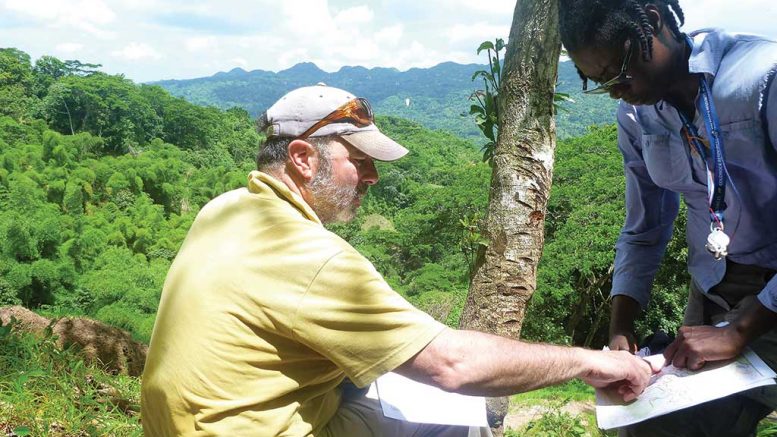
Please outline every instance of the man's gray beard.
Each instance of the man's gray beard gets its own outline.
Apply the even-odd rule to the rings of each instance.
[[[311,207],[323,223],[342,222],[346,222],[351,220],[355,217],[357,206],[354,201],[360,196],[358,187],[338,186],[334,180],[331,167],[331,163],[328,157],[321,156],[320,165],[316,174],[308,185],[308,189],[313,197],[314,203]]]

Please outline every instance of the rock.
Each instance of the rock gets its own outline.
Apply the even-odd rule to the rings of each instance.
[[[65,317],[52,321],[20,306],[0,308],[0,324],[7,325],[14,317],[17,321],[16,329],[41,335],[48,326],[52,325],[52,330],[57,339],[57,346],[64,347],[74,345],[80,351],[86,362],[99,364],[109,372],[138,376],[142,374],[148,347],[141,343],[132,340],[130,334],[125,331],[91,319]]]

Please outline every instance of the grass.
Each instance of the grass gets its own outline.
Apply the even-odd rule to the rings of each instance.
[[[757,431],[757,437],[768,437],[777,436],[777,422],[773,421],[773,419],[768,418],[763,420],[759,423]]]
[[[0,421],[0,435],[19,436],[78,436],[142,436],[142,430],[139,420],[139,403],[140,379],[125,376],[108,374],[98,367],[85,364],[76,351],[70,349],[60,350],[49,329],[43,339],[38,336],[13,330],[12,325],[0,326]]]
[[[572,402],[594,403],[594,390],[589,386],[578,380],[573,380],[567,383],[553,387],[548,387],[531,392],[518,394],[511,397],[510,408],[511,413],[523,409],[535,408],[540,405],[543,411],[540,416],[517,429],[508,429],[505,433],[505,437],[531,436],[536,437],[596,437],[614,435],[616,433],[606,433],[597,429],[595,416],[591,413],[585,412],[574,414],[563,410],[564,406]]]
[[[517,394],[511,397],[511,406],[534,405],[538,402],[557,401],[564,400],[569,402],[574,401],[588,401],[593,402],[595,393],[593,388],[576,379],[561,385],[543,388],[535,391]]]
[[[85,364],[76,351],[69,349],[59,350],[50,331],[43,338],[13,330],[11,326],[0,326],[0,436],[34,436],[73,437],[102,436],[129,437],[142,436],[139,413],[140,380],[136,378],[106,373],[100,367]],[[603,432],[596,427],[596,420],[592,413],[571,414],[563,409],[569,402],[587,402],[593,404],[594,390],[577,379],[565,384],[511,396],[510,412],[543,406],[541,415],[518,429],[507,429],[505,437],[611,437],[617,434],[613,431]],[[777,436],[777,424],[766,420],[759,425],[758,437]]]

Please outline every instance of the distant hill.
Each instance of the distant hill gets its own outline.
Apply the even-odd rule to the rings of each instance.
[[[260,70],[248,71],[238,68],[209,77],[186,80],[170,80],[155,82],[175,95],[201,105],[210,105],[225,109],[235,106],[246,108],[254,118],[285,93],[294,88],[323,82],[328,85],[346,89],[371,101],[377,114],[398,116],[419,122],[429,128],[448,131],[462,137],[477,138],[481,136],[470,116],[461,116],[471,104],[468,98],[474,90],[481,87],[481,83],[471,81],[472,73],[487,66],[472,64],[465,65],[447,62],[428,69],[413,68],[404,72],[391,68],[344,67],[333,73],[325,72],[312,63],[301,63],[277,73]],[[605,96],[582,96],[580,80],[571,61],[559,64],[558,91],[568,94],[576,101],[558,115],[559,137],[577,136],[583,133],[588,125],[613,122],[616,102]]]

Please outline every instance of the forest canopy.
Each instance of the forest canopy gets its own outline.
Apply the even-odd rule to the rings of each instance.
[[[97,65],[45,56],[32,63],[29,55],[16,49],[0,49],[0,305],[20,304],[48,315],[86,315],[128,330],[139,340],[149,339],[165,275],[197,212],[206,202],[225,191],[243,186],[262,138],[247,110],[197,106],[154,85],[136,84],[122,76],[102,73]],[[380,128],[411,150],[410,156],[397,162],[379,164],[381,181],[372,188],[355,222],[331,227],[375,263],[390,284],[413,303],[452,326],[456,326],[466,294],[472,261],[483,240],[476,231],[486,209],[490,172],[473,140],[426,128],[417,123],[391,116],[378,116]],[[607,306],[615,239],[622,223],[624,186],[613,126],[591,128],[585,136],[560,141],[546,227],[546,244],[538,275],[538,286],[525,322],[524,338],[599,346],[606,340]],[[678,232],[655,286],[654,303],[639,328],[643,335],[657,328],[672,329],[679,323],[686,283],[682,232]]]

